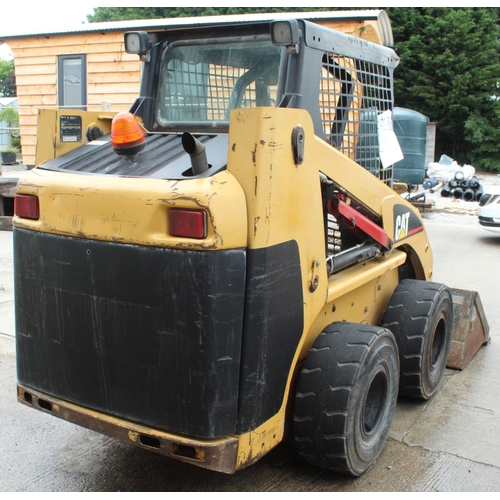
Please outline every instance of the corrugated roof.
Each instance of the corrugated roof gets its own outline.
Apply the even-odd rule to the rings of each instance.
[[[122,31],[135,30],[161,30],[184,27],[208,26],[213,25],[263,22],[267,22],[276,19],[293,18],[309,20],[322,19],[329,19],[348,20],[357,19],[361,20],[368,19],[378,19],[384,39],[384,45],[393,45],[389,18],[383,10],[355,10],[349,11],[295,12],[216,16],[192,17],[137,20],[100,23],[89,23],[73,25],[60,30],[56,30],[32,32],[21,32],[18,24],[13,32],[0,34],[0,42],[4,42],[9,39],[39,36],[48,36],[94,32]]]

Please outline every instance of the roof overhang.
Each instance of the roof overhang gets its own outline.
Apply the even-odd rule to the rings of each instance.
[[[63,30],[54,30],[34,32],[23,32],[16,26],[16,32],[0,34],[0,44],[6,42],[10,39],[17,39],[30,37],[78,34],[82,33],[124,31],[135,30],[160,31],[190,27],[209,27],[224,24],[257,23],[269,22],[279,19],[302,19],[314,22],[319,20],[358,21],[377,20],[379,27],[382,45],[392,47],[394,43],[389,17],[384,10],[354,10],[350,11],[290,12],[256,14],[213,16],[139,20],[99,23],[91,23],[79,24]]]

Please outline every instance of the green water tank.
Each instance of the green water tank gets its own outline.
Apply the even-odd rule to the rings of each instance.
[[[427,130],[429,122],[429,118],[418,112],[408,109],[395,107],[393,110],[393,121],[394,131],[400,144],[404,157],[404,159],[394,164],[393,180],[411,184],[423,184],[425,173]]]

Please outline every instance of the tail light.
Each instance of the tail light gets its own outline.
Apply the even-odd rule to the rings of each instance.
[[[146,141],[144,132],[136,116],[129,112],[120,112],[113,118],[111,126],[111,143],[115,152],[120,155],[134,155],[140,152],[144,147]]]
[[[37,196],[29,195],[16,194],[14,198],[14,213],[16,217],[38,220],[40,215],[39,204],[39,200]]]
[[[205,211],[177,209],[171,209],[169,212],[169,233],[173,236],[200,239],[206,238],[207,232],[206,215]]]

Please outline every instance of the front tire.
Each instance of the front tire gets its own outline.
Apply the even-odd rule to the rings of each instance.
[[[294,418],[294,432],[296,445],[301,456],[311,463],[324,468],[352,476],[360,476],[372,465],[382,451],[389,432],[395,408],[398,391],[399,367],[397,345],[392,333],[384,328],[343,322],[331,324],[320,334],[310,351],[301,372],[296,392]]]
[[[400,395],[426,400],[430,399],[437,391],[443,377],[450,348],[453,328],[453,307],[451,293],[445,285],[424,281],[407,279],[400,282],[391,298],[383,319],[382,325],[392,331],[396,339],[399,350],[401,371],[400,378]]]

